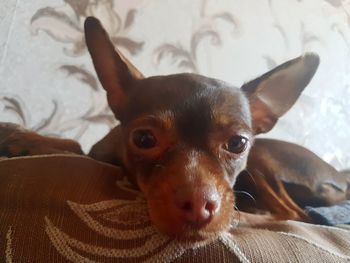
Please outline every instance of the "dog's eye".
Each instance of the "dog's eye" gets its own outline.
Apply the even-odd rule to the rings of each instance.
[[[153,148],[156,144],[156,139],[151,130],[147,129],[140,129],[133,132],[132,137],[133,142],[138,148],[145,149]]]
[[[230,152],[238,154],[238,153],[242,153],[247,147],[248,138],[241,136],[237,135],[231,137],[225,146],[225,149]]]

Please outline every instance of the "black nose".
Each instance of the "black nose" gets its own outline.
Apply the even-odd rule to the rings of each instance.
[[[211,222],[215,215],[218,211],[220,207],[220,197],[215,187],[208,185],[202,186],[195,186],[197,187],[185,186],[180,188],[176,191],[175,198],[175,202],[181,214],[187,223],[193,227],[200,228],[206,225]]]

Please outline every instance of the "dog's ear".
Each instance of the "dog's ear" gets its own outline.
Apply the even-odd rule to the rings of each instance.
[[[122,55],[115,49],[107,33],[102,26],[98,19],[89,16],[85,21],[84,27],[86,44],[93,61],[93,63],[99,79],[103,87],[106,91],[109,105],[118,119],[122,117],[125,105],[127,101],[128,90],[132,83],[136,79],[141,79],[145,77]]]
[[[273,128],[279,117],[280,117],[288,111],[296,101],[304,89],[308,84],[314,75],[319,65],[319,56],[313,53],[308,53],[303,56],[296,58],[285,63],[268,72],[260,77],[247,83],[241,87],[249,99],[252,117],[252,123],[255,134],[267,132]]]

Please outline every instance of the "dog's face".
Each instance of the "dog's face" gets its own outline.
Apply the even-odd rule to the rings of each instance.
[[[232,188],[237,175],[245,166],[248,152],[253,140],[253,134],[248,100],[240,89],[234,88],[223,82],[192,74],[181,74],[168,76],[154,77],[136,81],[132,87],[133,92],[129,93],[130,104],[126,105],[122,124],[125,146],[125,150],[123,163],[145,195],[149,205],[150,216],[159,229],[171,235],[182,235],[193,230],[205,230],[206,234],[223,230],[229,226],[232,219],[234,199]]]
[[[193,74],[181,74],[146,78],[116,52],[104,30],[96,19],[88,18],[85,24],[86,41],[101,83],[106,90],[109,104],[116,116],[121,121],[122,137],[122,162],[127,172],[145,195],[148,203],[150,216],[155,225],[164,233],[182,238],[198,235],[204,237],[228,229],[234,218],[234,197],[232,189],[237,176],[245,167],[249,150],[252,145],[255,134],[269,131],[274,125],[279,117],[285,113],[294,103],[315,72],[318,65],[318,56],[311,54],[292,60],[257,79],[246,84],[240,89],[231,86],[225,82]]]

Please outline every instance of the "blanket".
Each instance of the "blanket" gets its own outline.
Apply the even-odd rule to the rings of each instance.
[[[350,262],[350,231],[339,228],[290,221],[274,222],[258,227],[238,225],[226,232],[220,233],[214,238],[209,240],[185,242],[172,239],[159,233],[149,220],[147,206],[142,194],[131,186],[117,167],[98,162],[83,156],[67,155],[52,155],[14,158],[0,160],[0,262],[166,262],[329,262]]]

